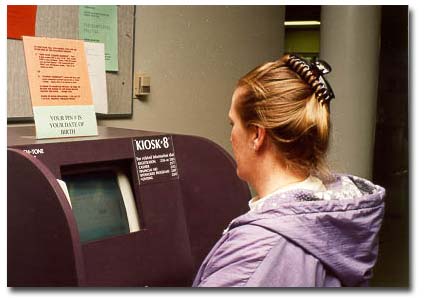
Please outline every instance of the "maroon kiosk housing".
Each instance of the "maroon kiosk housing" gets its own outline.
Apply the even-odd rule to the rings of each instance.
[[[16,287],[29,286],[190,286],[202,261],[231,220],[246,211],[250,193],[247,185],[237,177],[235,162],[222,148],[207,139],[191,136],[112,128],[99,127],[99,136],[74,138],[35,140],[35,127],[8,127],[7,188],[7,268],[8,286]],[[67,175],[116,168],[126,171],[134,195],[140,227],[139,231],[86,242],[81,242],[76,220],[67,198],[57,180]],[[134,142],[140,139],[165,135],[172,138],[178,173],[178,177],[164,177],[157,181],[140,182],[136,160],[137,153]]]

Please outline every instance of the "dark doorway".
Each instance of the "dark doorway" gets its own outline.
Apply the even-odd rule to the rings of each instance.
[[[386,205],[384,222],[381,230],[379,256],[371,285],[383,287],[409,287],[409,281],[409,147],[408,114],[409,110],[408,83],[408,6],[382,6],[381,42],[377,112],[373,174],[373,182],[386,188]]]

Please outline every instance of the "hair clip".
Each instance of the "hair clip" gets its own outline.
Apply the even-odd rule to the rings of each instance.
[[[289,65],[292,69],[294,71],[299,74],[302,78],[306,82],[311,86],[315,93],[319,102],[329,102],[336,97],[329,83],[324,77],[324,75],[330,73],[332,70],[331,66],[325,61],[316,59],[310,63],[304,59],[294,54],[289,56]],[[310,79],[308,81],[307,74],[308,69],[314,77],[318,80],[318,84],[314,84]],[[299,63],[303,66],[300,68],[297,63]]]

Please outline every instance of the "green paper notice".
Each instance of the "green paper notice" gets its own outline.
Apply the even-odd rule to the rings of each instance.
[[[79,6],[79,37],[85,41],[89,42],[104,43],[105,47],[105,67],[106,71],[118,71],[118,37],[117,6],[112,6],[103,5],[99,6]]]

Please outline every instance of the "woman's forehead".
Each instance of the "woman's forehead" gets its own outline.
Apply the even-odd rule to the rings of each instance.
[[[232,98],[232,106],[235,107],[235,106],[240,104],[241,100],[242,99],[244,94],[246,93],[246,89],[245,89],[242,87],[237,87],[234,92]]]
[[[238,86],[234,91],[233,96],[233,98],[238,98],[238,99],[242,97],[243,95],[247,93],[247,88],[242,86]]]
[[[238,107],[240,106],[245,93],[247,92],[245,88],[243,87],[237,87],[234,91],[230,108],[228,115],[230,119],[237,119],[238,117]]]

